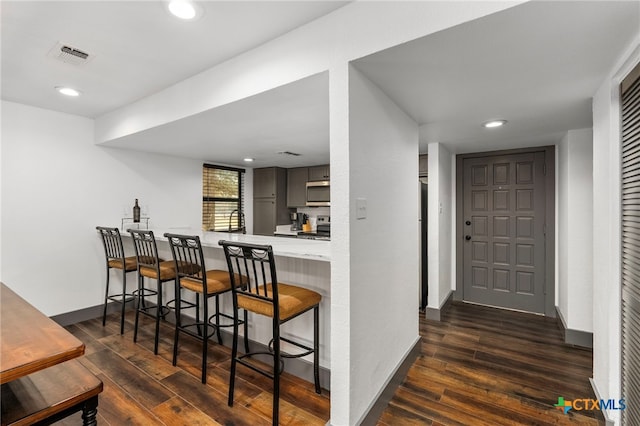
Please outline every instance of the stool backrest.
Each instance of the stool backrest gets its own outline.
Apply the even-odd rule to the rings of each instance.
[[[169,244],[175,264],[175,268],[178,278],[187,278],[202,282],[205,295],[207,290],[206,285],[206,271],[201,242],[198,236],[165,233],[164,235],[168,240]]]
[[[133,240],[136,257],[137,258],[138,268],[143,267],[149,267],[158,270],[158,277],[159,275],[159,260],[156,241],[152,230],[145,230],[129,229],[128,231],[131,235]]]
[[[234,305],[238,294],[273,304],[274,318],[279,318],[277,277],[275,261],[271,245],[261,245],[220,240],[219,243],[223,248],[231,281],[231,286],[234,297]]]
[[[105,252],[107,264],[111,260],[117,260],[122,261],[124,266],[125,254],[120,233],[117,227],[114,228],[97,226],[96,228],[101,236]]]

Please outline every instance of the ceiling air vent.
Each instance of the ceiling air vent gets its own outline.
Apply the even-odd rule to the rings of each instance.
[[[83,65],[90,61],[94,56],[77,48],[69,45],[58,42],[49,52],[47,56],[51,57],[60,61],[66,63],[79,66]]]
[[[295,156],[301,156],[301,154],[288,151],[280,151],[276,153],[282,155]]]

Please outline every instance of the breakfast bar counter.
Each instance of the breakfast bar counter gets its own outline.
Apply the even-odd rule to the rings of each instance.
[[[284,238],[273,236],[250,235],[238,233],[216,232],[205,232],[200,230],[192,229],[176,228],[178,229],[153,229],[156,240],[161,241],[168,241],[164,236],[165,233],[192,235],[199,235],[203,247],[222,248],[217,244],[221,240],[228,240],[238,242],[244,242],[254,244],[271,245],[276,256],[330,262],[330,241],[289,238]],[[129,235],[126,232],[122,235]]]
[[[165,233],[200,236],[207,269],[215,269],[228,270],[222,247],[217,243],[221,240],[227,240],[272,246],[276,261],[278,281],[285,283],[301,286],[320,293],[322,297],[320,305],[320,362],[322,387],[329,388],[328,372],[330,367],[330,345],[331,269],[330,242],[326,241],[220,232],[205,232],[201,230],[184,228],[170,228],[165,229],[152,229],[158,245],[159,256],[167,260],[172,259],[168,241],[164,236]],[[313,340],[313,315],[308,314],[282,326],[282,336],[311,345]],[[252,341],[267,345],[271,337],[271,323],[268,318],[254,315],[250,320],[249,337]],[[305,357],[302,367],[288,360],[286,370],[312,381],[311,370],[306,371],[307,363]],[[222,295],[220,299],[221,312],[232,313],[231,293]],[[163,296],[164,301],[173,299],[173,286],[169,285],[163,288],[168,294]],[[287,344],[283,343],[282,349],[294,353],[298,352]],[[225,338],[224,343],[228,345],[231,340],[230,336]],[[125,231],[121,233],[127,240],[130,234]],[[125,247],[131,246],[125,239]],[[192,313],[185,311],[188,316]]]

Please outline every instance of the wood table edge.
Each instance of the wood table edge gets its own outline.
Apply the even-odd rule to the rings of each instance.
[[[40,361],[32,363],[11,369],[4,372],[0,373],[0,384],[4,384],[29,374],[78,357],[84,355],[85,351],[85,344],[81,342],[79,346],[70,351],[65,352],[56,357],[50,358],[44,362]]]

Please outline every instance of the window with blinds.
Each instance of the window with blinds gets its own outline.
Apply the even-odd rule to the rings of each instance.
[[[640,425],[640,63],[621,84],[621,140],[622,144],[621,159],[622,188],[621,201],[621,240],[622,248],[621,273],[622,277],[621,308],[621,374],[622,384],[621,395],[626,401],[626,409],[622,411],[622,425]]]
[[[244,169],[240,169],[203,163],[202,208],[202,230],[207,231],[229,231],[233,232],[244,231],[245,227],[244,220],[244,203],[243,199],[244,189]]]

